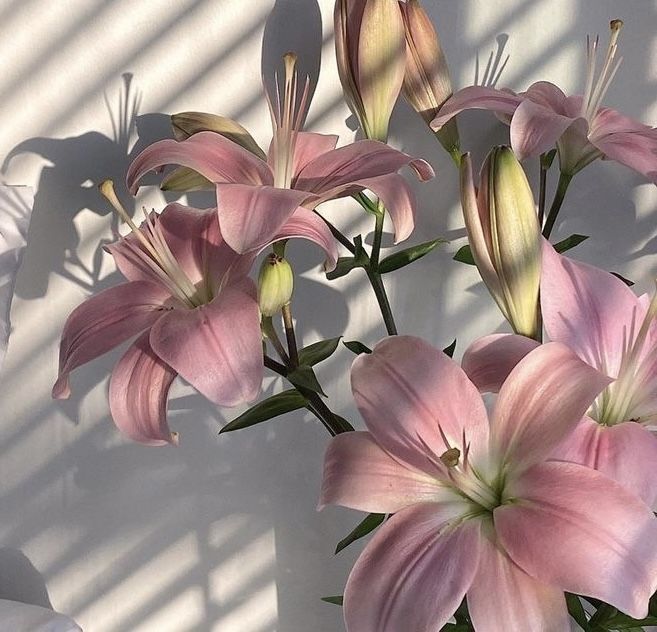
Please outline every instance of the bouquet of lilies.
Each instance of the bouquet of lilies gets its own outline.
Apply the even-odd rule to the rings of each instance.
[[[179,443],[167,420],[168,391],[178,375],[217,406],[252,406],[221,429],[223,433],[250,428],[295,410],[307,408],[329,432],[319,506],[340,505],[368,514],[337,547],[370,537],[339,596],[324,598],[343,607],[347,632],[534,632],[634,630],[657,623],[657,437],[657,297],[635,294],[627,280],[562,254],[584,239],[577,234],[554,244],[549,239],[574,176],[597,158],[619,161],[657,184],[657,131],[602,104],[620,63],[616,49],[623,22],[612,20],[609,43],[600,67],[598,38],[587,40],[587,78],[582,95],[567,96],[554,84],[541,81],[520,92],[471,85],[453,93],[446,59],[435,30],[419,0],[335,0],[335,41],[338,69],[346,100],[359,124],[359,140],[338,147],[338,137],[304,130],[310,98],[309,79],[299,74],[295,52],[284,55],[274,91],[266,91],[274,134],[266,152],[239,123],[214,113],[186,112],[172,116],[173,138],[152,143],[133,160],[125,179],[133,195],[148,172],[164,172],[160,188],[180,193],[209,188],[216,196],[216,207],[200,209],[173,202],[135,222],[108,179],[100,190],[130,230],[106,249],[126,281],[90,297],[71,313],[63,329],[54,398],[68,397],[70,372],[125,342],[132,342],[111,372],[108,404],[115,424],[127,438],[153,447]],[[431,164],[387,145],[390,116],[401,93],[453,159],[460,181],[461,206],[469,243],[454,258],[475,267],[512,331],[478,338],[456,362],[453,346],[443,350],[397,328],[383,278],[429,254],[442,240],[401,247],[382,257],[383,224],[391,220],[397,245],[411,236],[419,209],[407,175],[426,183],[435,176]],[[314,242],[323,254],[326,278],[365,274],[389,336],[381,340],[343,342],[355,356],[350,371],[353,397],[366,430],[358,430],[332,410],[314,368],[339,348],[341,335],[305,346],[293,313],[294,263],[286,254],[287,241],[299,238]],[[456,115],[469,108],[491,109],[510,128],[510,145],[492,148],[478,174],[459,140]],[[368,213],[374,226],[371,245],[338,229],[322,209],[325,201],[351,197],[355,212]],[[289,386],[267,399],[259,399],[265,370],[280,376]],[[534,159],[540,167],[540,190],[534,194],[521,163]],[[558,184],[548,208],[547,173],[558,167]]]

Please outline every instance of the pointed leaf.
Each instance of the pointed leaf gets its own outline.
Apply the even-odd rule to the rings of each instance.
[[[379,265],[379,272],[383,274],[388,273],[401,268],[421,258],[430,252],[438,245],[444,243],[448,243],[446,239],[438,238],[437,239],[413,246],[393,254],[382,260]]]
[[[299,351],[299,360],[301,365],[313,366],[323,361],[332,355],[336,350],[342,336],[337,337],[317,342],[307,346]]]
[[[613,275],[625,283],[627,286],[632,287],[635,283],[632,281],[615,272],[611,272]]]
[[[452,359],[456,348],[457,341],[455,338],[454,341],[449,345],[445,348],[443,350],[444,353]]]
[[[326,278],[329,280],[333,280],[345,276],[354,269],[358,267],[362,267],[362,263],[357,260],[356,257],[339,257],[336,266],[332,271],[326,273]]]
[[[312,368],[307,365],[301,365],[287,374],[287,378],[294,386],[314,392],[326,397],[326,396]]]
[[[371,354],[372,350],[368,347],[362,343],[358,341],[347,341],[343,342],[344,346],[348,348],[353,353],[357,355],[363,354],[363,353],[367,354]]]
[[[384,514],[371,513],[362,521],[344,538],[336,546],[335,554],[339,553],[354,542],[366,536],[383,523],[387,516]]]
[[[591,632],[586,613],[578,596],[571,593],[565,593],[568,611],[570,615],[582,629],[585,632]]]
[[[342,594],[337,596],[324,597],[320,599],[326,603],[335,604],[333,605],[343,606],[343,598]]]
[[[452,259],[470,265],[476,265],[469,245],[465,245],[458,250]]]
[[[307,402],[304,396],[294,389],[290,389],[263,400],[236,418],[220,430],[220,434],[246,428],[269,420],[273,418],[305,407]]]
[[[589,236],[582,235],[578,234],[574,234],[555,244],[554,243],[554,248],[558,253],[562,253],[567,251],[575,247],[581,243],[589,238]]]

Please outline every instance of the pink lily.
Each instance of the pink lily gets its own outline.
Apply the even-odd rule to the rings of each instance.
[[[558,254],[551,245],[544,241],[542,278],[540,288],[543,319],[549,339],[568,345],[583,361],[614,380],[593,403],[571,437],[557,452],[561,458],[593,467],[618,481],[637,494],[652,507],[657,506],[657,438],[651,431],[657,430],[657,315],[657,297],[636,296],[627,285],[610,273]],[[462,366],[481,390],[496,391],[515,364],[538,343],[519,336],[495,335],[476,341],[465,353]]]
[[[579,360],[570,350],[558,343],[545,344],[520,361],[500,391],[490,422],[480,393],[456,363],[424,341],[411,337],[391,337],[379,343],[372,354],[358,357],[352,369],[352,391],[369,431],[348,433],[332,439],[327,452],[320,505],[336,504],[368,512],[395,513],[372,538],[349,575],[344,598],[344,613],[348,632],[437,631],[449,620],[466,594],[469,612],[476,632],[507,632],[517,630],[564,632],[570,630],[563,590],[596,597],[639,619],[647,614],[649,598],[657,586],[657,522],[643,501],[599,472],[581,465],[547,460],[554,447],[574,429],[580,417],[609,379]]]
[[[473,86],[457,92],[446,102],[431,125],[435,131],[460,112],[472,108],[492,110],[505,119],[510,120],[511,145],[519,159],[538,155],[557,145],[562,174],[572,176],[596,159],[602,157],[619,162],[635,170],[657,185],[657,130],[601,105],[603,99],[622,61],[616,58],[618,38],[623,22],[615,19],[611,23],[611,37],[602,69],[596,78],[596,57],[598,38],[592,41],[587,38],[587,76],[584,95],[567,96],[554,84],[543,81],[535,83],[524,93],[516,94],[512,91]]]
[[[13,297],[16,278],[27,242],[27,234],[33,203],[34,194],[32,189],[28,187],[12,186],[0,186],[0,369],[2,366],[7,348],[11,326],[10,319],[10,310]]]
[[[299,99],[297,93],[296,57],[291,53],[285,56],[285,80],[282,103],[270,104],[274,134],[266,161],[248,149],[218,132],[200,131],[181,141],[169,139],[156,142],[140,153],[130,166],[127,176],[128,188],[135,194],[140,179],[148,172],[168,164],[177,164],[195,170],[215,186],[223,236],[228,244],[239,253],[260,249],[285,223],[299,207],[313,209],[322,202],[368,189],[379,197],[388,210],[395,227],[396,241],[408,238],[414,227],[415,201],[413,193],[407,182],[396,172],[404,166],[411,166],[421,180],[429,180],[435,173],[426,161],[413,158],[378,141],[362,140],[336,150],[337,136],[302,132],[301,128],[309,105],[309,85],[307,80]]]
[[[169,204],[161,214],[151,213],[139,229],[122,208],[110,184],[104,183],[104,193],[132,230],[132,234],[107,247],[127,282],[90,297],[72,312],[65,325],[61,340],[59,376],[53,390],[53,398],[66,398],[70,395],[69,376],[71,371],[138,335],[113,370],[109,395],[111,414],[118,428],[133,440],[152,445],[175,443],[178,435],[170,431],[166,418],[167,395],[174,378],[179,375],[215,404],[230,406],[253,400],[260,391],[263,372],[262,336],[255,284],[247,276],[256,255],[238,255],[226,243],[220,231],[216,209],[200,210],[176,204]],[[334,240],[326,241],[324,233],[308,231],[313,221],[323,226],[319,218],[310,219],[311,212],[300,208],[272,240],[304,237],[319,243],[327,252],[332,265],[336,257]]]

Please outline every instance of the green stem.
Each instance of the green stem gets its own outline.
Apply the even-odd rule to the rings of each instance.
[[[379,201],[378,208],[378,212],[376,216],[373,243],[369,264],[367,268],[367,274],[376,297],[386,328],[388,335],[397,335],[398,332],[386,290],[381,275],[378,271],[385,213],[385,208]]]
[[[550,237],[560,210],[562,206],[568,187],[573,177],[572,175],[561,172],[558,183],[556,192],[543,229],[543,234],[546,239]]]
[[[335,239],[351,252],[352,254],[356,254],[356,248],[354,244],[336,227],[328,220],[315,210],[315,214],[319,216],[329,229]]]
[[[294,369],[299,366],[299,358],[293,321],[290,304],[288,303],[282,307],[282,313],[285,331],[288,345],[289,363],[290,367]]]
[[[266,337],[271,343],[280,358],[285,364],[289,363],[290,359],[276,331],[271,317],[263,317],[261,328]]]
[[[543,226],[546,200],[546,194],[547,176],[548,168],[546,168],[543,158],[541,155],[540,162],[540,170],[539,193],[538,211],[539,225]]]

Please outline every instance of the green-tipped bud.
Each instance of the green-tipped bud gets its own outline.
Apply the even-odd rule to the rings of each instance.
[[[470,156],[464,157],[461,174],[462,202],[466,226],[474,259],[491,294],[516,333],[538,339],[540,334],[539,291],[541,267],[541,233],[532,192],[523,170],[510,147],[496,147],[489,154],[482,168],[479,192],[475,193]]]
[[[336,0],[334,17],[337,61],[340,78],[347,102],[359,121],[361,127],[368,138],[383,141],[387,140],[390,117],[403,83],[405,62],[405,38],[403,20],[397,0]]]
[[[287,260],[271,252],[261,264],[259,275],[259,303],[261,314],[265,317],[270,317],[280,312],[283,306],[289,303],[293,293],[294,277],[292,268]]]

